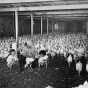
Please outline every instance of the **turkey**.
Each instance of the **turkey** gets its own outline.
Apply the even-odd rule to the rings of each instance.
[[[79,61],[80,62],[76,63],[76,69],[78,72],[78,73],[80,77],[80,73],[82,70],[82,63]]]
[[[51,53],[51,54],[52,59],[55,55],[55,52],[53,50]]]
[[[74,56],[74,60],[76,64],[76,60],[79,58],[77,58],[77,54],[75,52]]]
[[[32,62],[35,60],[32,58],[28,58],[30,57],[26,58],[26,61],[25,68],[28,67],[29,64],[31,69],[32,69],[31,65],[32,67]]]
[[[47,64],[48,56],[46,55],[43,56],[41,56],[38,61],[39,65],[39,70],[40,68],[40,66],[44,64],[45,62],[46,68],[47,70]]]
[[[48,86],[45,88],[54,88],[52,86]]]
[[[61,50],[57,49],[56,53],[59,55],[60,51]]]
[[[72,56],[70,54],[67,59],[67,61],[70,69],[70,65],[72,62]]]
[[[62,47],[60,50],[60,54],[63,55],[64,53],[64,51]]]
[[[88,71],[88,63],[87,61],[86,68],[87,73]]]
[[[74,88],[88,88],[88,82],[86,80],[82,86],[82,84],[77,87],[71,87]]]
[[[66,59],[67,55],[67,52],[65,50],[64,52],[64,56]]]

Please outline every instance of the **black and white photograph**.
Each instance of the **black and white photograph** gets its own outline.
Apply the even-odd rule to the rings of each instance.
[[[0,0],[0,88],[88,88],[88,0]]]

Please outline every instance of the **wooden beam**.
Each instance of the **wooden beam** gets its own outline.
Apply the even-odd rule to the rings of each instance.
[[[55,17],[62,18],[66,17],[64,18],[87,18],[88,16],[83,16],[85,17],[81,16],[53,16]],[[52,16],[51,15],[51,17],[52,17]]]
[[[47,18],[55,18],[58,19],[56,18],[61,19],[63,18],[64,20],[65,18],[68,19],[88,19],[88,17],[63,17],[59,16],[55,17],[51,16]],[[27,17],[22,16],[24,17],[19,17],[19,19],[25,19]],[[38,19],[42,17],[41,16],[39,17],[34,18],[34,19]],[[31,19],[29,18],[28,18],[26,19]],[[45,19],[44,17],[43,19]],[[34,17],[34,16],[33,15],[33,17]]]
[[[69,10],[73,9],[71,10],[78,9],[88,9],[88,4],[79,4],[77,5],[65,5],[51,6],[41,6],[43,7],[38,6],[34,7],[19,7],[17,8],[19,12],[20,11],[40,11],[47,10],[45,11],[50,10],[67,10],[71,9]],[[15,11],[17,9],[15,8],[2,8],[1,7],[0,12],[11,11]]]
[[[65,14],[63,15],[74,14],[87,14],[88,12],[88,10],[78,10],[80,11],[74,10],[76,11],[50,11],[46,12],[48,11],[44,12],[35,12],[32,14],[37,15],[51,15],[49,14],[54,15],[52,14],[61,15]],[[31,15],[31,12],[18,12],[18,15]],[[13,15],[13,13],[5,12],[0,12],[0,15]]]
[[[29,2],[43,2],[54,1],[58,1],[56,0],[0,0],[0,3],[16,3]]]
[[[59,19],[68,19],[75,20],[73,19],[80,20],[85,20],[83,19],[88,20],[88,17],[54,17],[52,18]]]
[[[69,14],[67,15],[55,15],[57,18],[57,16],[64,17],[88,17],[88,14]]]
[[[51,11],[47,12],[35,12],[34,14],[38,15],[42,15],[45,14],[43,15],[52,14],[60,15],[65,14],[81,14],[88,13],[88,10],[78,10],[80,11],[74,10],[76,11],[55,11],[49,12]]]
[[[84,21],[88,20],[88,18],[80,18],[82,19],[78,18],[59,18],[61,19],[58,18],[54,18],[56,19],[60,19],[58,20],[65,21],[75,21],[73,20],[78,21]]]

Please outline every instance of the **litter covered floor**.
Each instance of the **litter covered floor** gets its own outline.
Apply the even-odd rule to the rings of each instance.
[[[0,88],[45,88],[49,86],[52,86],[54,88],[70,88],[79,86],[79,85],[84,83],[88,78],[88,76],[87,72],[85,72],[79,76],[77,71],[75,69],[75,62],[73,61],[72,65],[71,63],[71,68],[69,68],[67,61],[64,61],[66,60],[62,58],[58,58],[54,57],[55,58],[49,58],[48,66],[47,70],[44,66],[40,68],[40,71],[38,67],[39,66],[35,66],[34,65],[33,70],[27,69],[25,69],[22,71],[19,70],[19,66],[13,66],[11,71],[6,65],[6,62],[5,61],[1,61],[0,66]]]

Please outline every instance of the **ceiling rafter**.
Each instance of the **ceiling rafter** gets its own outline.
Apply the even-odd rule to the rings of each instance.
[[[23,4],[13,4],[14,7],[17,8],[15,7],[19,7]]]
[[[31,7],[31,5],[26,3],[23,3],[23,5],[27,5],[27,6]]]
[[[8,7],[12,7],[8,5],[3,4],[0,6],[4,7],[2,6]]]
[[[65,1],[62,0],[61,2],[65,5],[66,5]]]
[[[55,5],[51,2],[47,2],[51,5],[53,6]]]
[[[38,3],[36,3],[37,5],[42,6],[42,4]]]

